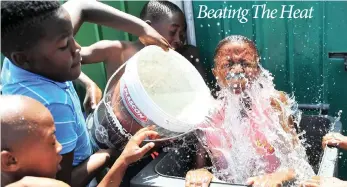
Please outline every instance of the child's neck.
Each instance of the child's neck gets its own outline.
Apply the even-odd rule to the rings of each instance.
[[[141,42],[140,40],[136,40],[138,41],[134,42],[134,46],[138,49],[138,51],[145,47],[146,46],[142,43]]]
[[[3,187],[15,182],[16,182],[20,179],[16,180],[16,177],[13,176],[4,172],[1,172],[1,187]]]

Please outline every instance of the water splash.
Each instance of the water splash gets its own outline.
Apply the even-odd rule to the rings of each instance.
[[[234,89],[240,89],[240,85],[230,84],[230,88],[220,90],[219,97],[220,102],[211,113],[206,124],[202,127],[205,133],[199,139],[208,151],[213,165],[213,171],[215,176],[224,181],[232,183],[244,183],[250,177],[274,172],[279,170],[292,168],[296,170],[298,182],[307,179],[314,175],[314,172],[308,161],[304,147],[298,137],[303,135],[304,132],[298,135],[292,127],[294,123],[299,124],[301,115],[294,97],[285,94],[281,95],[274,87],[272,74],[261,67],[261,73],[257,80],[247,83],[246,89],[238,95]],[[236,76],[231,74],[230,77]]]
[[[343,111],[341,110],[339,110],[337,116],[334,121],[331,125],[331,130],[330,128],[331,131],[335,129],[335,125],[339,120],[340,122],[341,116]]]

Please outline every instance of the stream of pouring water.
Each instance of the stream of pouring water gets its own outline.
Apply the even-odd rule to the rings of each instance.
[[[297,181],[301,181],[310,178],[315,174],[307,159],[306,153],[301,141],[296,138],[299,136],[292,131],[284,130],[283,126],[290,127],[289,116],[294,116],[294,123],[299,124],[302,113],[298,111],[294,97],[288,97],[287,103],[283,103],[278,97],[278,92],[274,89],[273,78],[267,70],[263,69],[258,79],[247,87],[241,94],[235,94],[229,89],[222,90],[219,97],[220,103],[209,117],[208,125],[204,127],[205,135],[199,138],[202,143],[207,149],[213,164],[213,171],[215,176],[224,181],[232,183],[244,183],[249,177],[261,175],[274,172],[279,170],[292,168],[295,169],[297,176]],[[277,108],[270,104],[274,101],[279,104]],[[217,113],[223,120],[215,120]]]

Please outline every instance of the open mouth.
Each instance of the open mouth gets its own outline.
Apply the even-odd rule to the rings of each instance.
[[[81,56],[77,59],[79,60],[75,60],[75,63],[72,64],[71,68],[74,68],[81,65],[82,57]]]

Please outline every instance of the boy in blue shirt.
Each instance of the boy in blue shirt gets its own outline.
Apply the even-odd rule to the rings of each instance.
[[[61,5],[56,1],[13,1],[1,2],[2,21],[1,36],[2,53],[6,56],[1,74],[2,91],[4,95],[9,94],[16,94],[28,96],[37,100],[49,109],[53,116],[56,129],[56,137],[63,147],[61,153],[63,157],[61,164],[62,170],[57,174],[56,178],[74,186],[85,186],[93,179],[96,173],[106,166],[110,156],[114,156],[112,150],[102,150],[96,154],[105,154],[105,160],[93,155],[84,119],[78,97],[71,81],[77,79],[81,72],[81,64],[80,45],[75,41],[74,36],[83,22],[88,21],[123,30],[138,36],[140,40],[146,45],[156,44],[167,50],[169,46],[166,40],[147,24],[139,19],[96,1],[83,1],[73,0]]]

